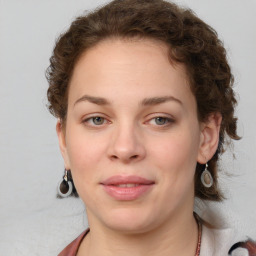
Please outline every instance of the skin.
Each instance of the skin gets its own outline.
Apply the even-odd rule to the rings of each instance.
[[[147,39],[138,40],[108,39],[86,51],[75,66],[69,89],[67,118],[64,130],[59,120],[57,124],[57,134],[66,169],[71,169],[74,182],[78,192],[85,204],[90,228],[90,232],[79,248],[78,255],[185,255],[195,255],[198,234],[197,225],[193,216],[194,192],[194,175],[197,162],[206,163],[214,154],[217,148],[221,118],[220,114],[212,114],[205,123],[199,123],[197,116],[196,100],[190,89],[184,65],[172,65],[168,57],[168,47],[163,43]],[[114,175],[137,175],[156,182],[151,190],[135,200],[121,201],[110,197],[99,183]]]

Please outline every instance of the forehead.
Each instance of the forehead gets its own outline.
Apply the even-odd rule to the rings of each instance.
[[[74,100],[82,93],[92,94],[100,95],[104,93],[111,98],[116,93],[120,93],[124,90],[128,93],[145,94],[149,97],[158,96],[159,93],[162,96],[168,92],[177,96],[182,97],[190,90],[185,68],[183,65],[171,62],[169,54],[169,47],[164,43],[159,41],[148,39],[141,39],[131,40],[116,38],[110,38],[99,43],[95,46],[89,49],[81,56],[74,69],[70,85],[70,100]]]
[[[175,64],[171,62],[169,55],[169,47],[163,42],[157,40],[149,39],[135,39],[109,38],[99,42],[99,43],[94,46],[86,50],[81,56],[76,64],[74,69],[74,73],[81,71],[81,68],[87,68],[88,71],[92,71],[91,67],[95,68],[96,67],[103,70],[107,70],[110,65],[114,65],[119,66],[125,70],[125,63],[128,70],[128,64],[136,64],[140,71],[143,66],[145,67],[163,68],[159,65],[164,63],[168,65]],[[140,64],[148,64],[142,66]]]

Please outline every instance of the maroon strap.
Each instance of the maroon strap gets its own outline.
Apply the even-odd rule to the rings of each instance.
[[[78,251],[78,249],[83,239],[87,234],[89,232],[89,228],[86,230],[80,235],[72,242],[60,252],[61,253],[57,255],[59,256],[76,256],[76,255]]]

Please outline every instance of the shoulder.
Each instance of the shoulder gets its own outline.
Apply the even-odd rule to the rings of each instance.
[[[230,228],[218,229],[211,227],[205,223],[203,224],[202,233],[201,255],[214,256],[256,256],[256,244],[254,240],[249,239],[245,236],[241,236],[236,230]]]
[[[79,247],[84,237],[88,234],[89,230],[88,228],[87,230],[86,230],[81,234],[73,241],[61,251],[58,255],[59,256],[75,256],[77,253]]]

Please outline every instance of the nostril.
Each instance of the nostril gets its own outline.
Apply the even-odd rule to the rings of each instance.
[[[125,159],[129,160],[127,159],[131,160],[136,159],[140,156],[138,155],[133,155],[131,156]],[[118,159],[122,159],[122,157],[118,157],[117,155],[113,155],[110,157],[114,160]]]

